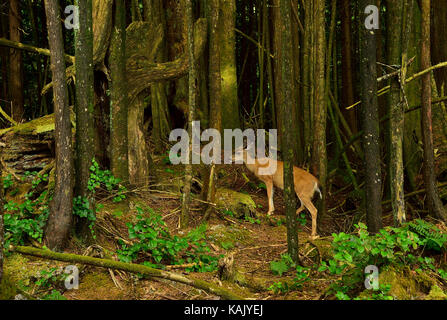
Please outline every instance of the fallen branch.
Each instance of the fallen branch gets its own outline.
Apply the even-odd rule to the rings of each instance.
[[[66,262],[86,264],[99,267],[115,269],[135,273],[141,274],[146,276],[165,279],[185,284],[208,292],[229,300],[243,300],[244,298],[238,295],[211,283],[198,279],[192,279],[179,274],[148,267],[143,265],[127,263],[107,259],[103,259],[66,253],[61,253],[30,247],[22,246],[12,247],[11,245],[11,251],[27,255],[48,259]]]
[[[0,46],[4,46],[22,50],[30,52],[47,56],[50,56],[50,50],[48,49],[40,48],[25,44],[18,42],[12,41],[4,38],[0,38]],[[75,61],[75,57],[67,54],[65,54],[65,60],[73,65]]]

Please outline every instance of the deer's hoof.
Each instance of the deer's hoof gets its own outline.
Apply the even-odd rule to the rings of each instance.
[[[319,235],[311,235],[310,238],[311,241],[313,241],[319,238]]]
[[[271,211],[267,212],[267,215],[270,216],[274,213],[274,211]]]

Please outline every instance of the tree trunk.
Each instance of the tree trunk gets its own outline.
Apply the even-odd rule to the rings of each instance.
[[[9,49],[5,47],[0,47],[1,75],[1,98],[4,100],[9,101],[8,78],[9,54]],[[8,38],[8,33],[9,29],[8,24],[8,6],[6,0],[0,0],[0,7],[5,8],[4,15],[0,15],[0,37],[4,38]],[[3,108],[6,109],[10,115],[10,109]],[[1,105],[5,106],[3,103]]]
[[[111,82],[111,110],[110,147],[111,170],[114,176],[120,179],[125,183],[129,182],[128,161],[128,98],[126,68],[126,8],[124,0],[117,0],[115,3],[115,17],[112,35],[109,62],[110,60]]]
[[[414,191],[418,189],[418,185],[420,181],[421,166],[423,157],[421,147],[422,140],[421,125],[421,110],[417,110],[410,113],[405,113],[404,128],[404,163],[407,185],[406,189],[410,191]],[[413,24],[411,32],[409,33],[408,46],[408,57],[415,57],[414,62],[408,67],[407,74],[409,76],[420,71],[420,65],[421,59],[420,55],[421,27],[421,12],[418,4],[418,0],[413,0],[413,14],[412,18]],[[406,85],[406,93],[409,106],[414,106],[421,105],[421,81],[413,81]]]
[[[57,0],[45,0],[45,6],[48,34],[49,44],[51,55],[51,65],[53,85],[53,93],[55,116],[55,134],[56,174],[54,194],[53,200],[50,207],[50,212],[45,232],[44,241],[48,248],[55,250],[60,250],[64,248],[71,227],[72,217],[73,187],[73,164],[72,135],[65,74],[64,48],[63,43],[60,10]]]
[[[218,37],[219,15],[219,0],[211,0],[210,4],[209,13],[210,22],[209,27],[210,32],[209,53],[209,72],[210,120],[210,127],[222,132],[222,96],[220,62],[220,50]],[[208,183],[208,185],[203,187],[206,188],[206,200],[211,203],[215,202],[216,185],[215,164],[213,163],[208,171],[209,178],[205,179]],[[204,219],[206,219],[210,216],[213,206],[208,204],[205,212]]]
[[[17,49],[10,49],[10,57],[9,61],[10,65],[10,73],[9,77],[10,83],[9,89],[12,102],[12,108],[11,113],[12,117],[16,122],[20,122],[24,114],[23,76],[22,55],[21,51]],[[11,0],[9,10],[9,30],[10,40],[20,42],[21,40],[21,23],[20,0]]]
[[[166,93],[166,84],[163,82],[157,82],[150,86],[151,94],[152,120],[153,122],[152,135],[152,139],[155,145],[155,152],[162,153],[165,145],[162,143],[166,141],[170,131],[169,116],[168,103]],[[164,34],[166,30],[165,13],[162,0],[157,0],[151,2],[153,3],[147,5],[152,7],[148,9],[147,20],[152,20],[155,25],[160,24]],[[156,57],[155,62],[160,63],[165,61],[167,56],[165,36],[162,41],[160,49]]]
[[[273,26],[273,50],[275,58],[274,61],[274,93],[275,105],[278,107],[273,111],[276,112],[276,128],[279,128],[277,141],[278,145],[278,149],[282,150],[283,130],[283,119],[281,114],[284,101],[282,86],[282,75],[281,70],[282,56],[282,44],[281,46],[283,23],[282,18],[280,10],[280,0],[274,0],[274,4],[272,8]],[[288,110],[289,113],[293,110]]]
[[[399,225],[405,221],[404,183],[403,166],[403,144],[404,122],[404,105],[401,99],[401,88],[398,76],[391,79],[391,88],[388,97],[388,108],[390,115],[390,133],[391,145],[389,162],[391,196],[395,226]],[[387,45],[388,43],[387,62],[388,65],[401,65],[401,60],[402,46],[401,37],[403,34],[403,4],[401,0],[389,0],[387,8]]]
[[[192,142],[195,137],[193,137],[193,125],[196,101],[197,72],[194,51],[194,42],[193,17],[193,10],[191,1],[186,1],[185,5],[186,9],[187,21],[188,48],[189,62],[189,77],[188,81],[189,95],[188,122],[188,133],[189,137],[188,156],[189,161],[186,165],[185,172],[185,181],[183,189],[182,202],[182,208],[180,220],[180,228],[187,228],[189,225],[190,213],[192,177],[193,173],[191,161],[192,149]]]
[[[447,218],[437,190],[434,163],[433,136],[432,128],[431,93],[431,73],[427,73],[422,78],[422,93],[421,97],[422,107],[422,124],[423,152],[424,156],[423,163],[423,174],[425,187],[427,195],[426,199],[429,211],[435,217],[447,222]],[[422,14],[422,36],[421,59],[421,66],[422,70],[429,68],[431,66],[430,49],[430,0],[422,0],[421,8]]]
[[[363,138],[366,192],[365,199],[366,215],[368,230],[373,233],[378,232],[382,227],[381,188],[381,173],[380,160],[381,156],[380,151],[379,120],[377,93],[376,68],[376,33],[374,29],[367,30],[363,22],[367,15],[360,13],[361,21],[359,24],[359,30],[361,38],[360,47],[360,76],[361,98],[362,102],[361,111],[361,118],[362,128],[364,131]],[[370,4],[370,0],[360,0],[359,6],[359,10],[363,13],[364,9]]]
[[[325,0],[318,0],[315,4],[315,28],[316,38],[315,49],[316,53],[315,74],[315,98],[313,124],[314,124],[313,135],[312,164],[312,170],[315,176],[318,176],[322,189],[322,200],[318,208],[318,216],[319,222],[325,216],[326,210],[326,190],[327,168],[326,132],[327,108],[327,103],[325,85],[325,67],[326,51],[325,28]]]
[[[236,50],[235,35],[236,7],[235,0],[221,0],[220,2],[221,22],[219,26],[221,61],[222,93],[222,106],[225,106],[222,110],[222,125],[223,129],[231,129],[240,128],[237,81],[236,62]]]
[[[92,10],[92,0],[77,0],[77,4],[80,12],[79,21],[80,28],[76,33],[76,124],[76,157],[75,168],[76,172],[75,195],[89,200],[91,210],[93,210],[93,198],[88,188],[88,182],[90,178],[90,169],[94,155],[95,146],[94,135],[94,97],[93,50],[93,33]],[[88,219],[78,219],[77,224],[78,232],[84,237],[89,236]]]
[[[291,3],[288,1],[280,1],[279,23],[274,25],[280,27],[281,41],[281,57],[280,62],[282,95],[284,100],[280,106],[283,125],[282,127],[283,137],[283,143],[282,148],[284,160],[284,195],[287,231],[288,253],[295,263],[299,263],[298,246],[298,230],[296,212],[296,203],[294,181],[293,174],[294,152],[294,143],[296,143],[290,133],[294,125],[294,121],[290,115],[293,107],[294,109],[295,88],[293,75],[292,60],[292,46],[291,23]]]
[[[303,110],[304,132],[304,162],[309,162],[311,158],[310,154],[311,150],[312,140],[311,97],[311,88],[313,85],[313,78],[311,66],[312,64],[312,46],[311,35],[313,30],[312,26],[313,22],[313,15],[311,14],[312,8],[312,1],[307,1],[304,5],[304,11],[305,15],[304,19],[305,23],[305,29],[303,37],[302,61],[302,75],[303,83],[302,92]]]
[[[354,102],[353,70],[352,63],[352,41],[351,39],[352,35],[351,18],[352,20],[351,11],[351,7],[350,0],[339,0],[341,19],[341,39],[342,43],[341,56],[342,80],[342,112],[346,119],[353,133],[357,133],[356,107],[346,111],[346,107],[351,106]]]

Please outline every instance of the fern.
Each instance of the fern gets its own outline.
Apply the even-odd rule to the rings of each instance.
[[[417,234],[424,240],[425,244],[428,249],[432,249],[437,251],[441,251],[445,248],[447,241],[447,235],[443,233],[434,225],[426,221],[420,219],[416,219],[408,223],[409,230],[410,230]]]

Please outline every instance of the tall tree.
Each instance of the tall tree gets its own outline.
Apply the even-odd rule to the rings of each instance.
[[[209,3],[210,28],[209,43],[209,87],[210,111],[209,115],[210,119],[210,128],[213,128],[221,132],[222,128],[222,93],[221,84],[220,61],[220,51],[218,38],[219,12],[219,0],[211,0]],[[206,199],[210,204],[215,202],[216,181],[215,168],[215,164],[213,163],[207,173],[209,178],[203,179],[208,183],[204,187],[206,190]],[[208,219],[213,208],[212,205],[208,205],[206,209],[204,219]]]
[[[365,205],[368,230],[373,233],[378,232],[382,227],[381,188],[380,146],[379,125],[379,119],[377,94],[376,67],[376,31],[373,29],[367,29],[363,21],[366,17],[365,13],[360,15],[363,18],[359,24],[360,42],[360,76],[361,98],[362,102],[361,111],[361,121],[363,132],[364,163],[365,171]],[[371,4],[369,0],[359,0],[359,10],[363,13],[366,7]]]
[[[353,68],[352,64],[352,25],[351,21],[352,17],[351,10],[351,0],[339,0],[341,19],[341,53],[342,89],[341,87],[342,95],[342,109],[348,123],[351,128],[352,132],[356,132],[357,130],[356,109],[354,108],[346,111],[346,107],[351,106],[354,102]]]
[[[390,172],[391,196],[395,225],[405,222],[404,182],[403,168],[403,144],[404,122],[404,106],[401,100],[401,88],[399,78],[396,77],[391,80],[391,88],[388,97],[388,108],[391,115],[390,122]],[[387,62],[390,65],[400,65],[401,61],[402,45],[401,39],[403,28],[402,29],[403,17],[403,3],[399,0],[389,0],[387,3],[387,45],[388,43]]]
[[[324,216],[326,211],[326,194],[327,164],[326,135],[327,105],[325,82],[325,67],[326,51],[325,28],[325,0],[319,0],[314,2],[315,6],[315,35],[316,39],[315,46],[315,52],[316,56],[315,65],[315,93],[314,106],[313,129],[312,166],[314,175],[318,176],[323,189],[322,192],[322,201],[318,208],[320,220]]]
[[[422,129],[423,151],[424,156],[423,161],[423,174],[426,193],[427,197],[426,199],[429,211],[434,216],[447,222],[447,217],[438,193],[434,165],[433,134],[432,127],[432,114],[431,105],[432,101],[431,92],[431,73],[429,72],[422,77],[422,93],[421,97],[422,103]],[[428,69],[431,65],[430,42],[430,0],[421,0],[422,22],[422,35],[421,58],[421,66],[422,70]]]
[[[182,202],[182,208],[180,220],[180,227],[185,228],[189,226],[191,194],[192,177],[193,173],[191,161],[193,135],[193,124],[196,105],[197,73],[194,49],[194,35],[193,14],[192,1],[185,1],[185,10],[187,18],[187,31],[188,45],[189,67],[189,76],[188,80],[189,96],[188,121],[188,132],[189,136],[188,155],[188,164],[186,164],[185,173],[185,181],[183,189]]]
[[[169,135],[170,129],[168,103],[166,93],[166,84],[163,82],[155,82],[151,87],[151,97],[152,119],[153,125],[152,132],[152,136],[155,146],[156,152],[162,152],[164,147],[163,143]],[[153,1],[149,1],[145,0],[145,17],[148,21],[152,21],[155,26],[160,25],[164,34],[166,31],[165,10],[163,1],[159,0]],[[166,62],[167,54],[165,37],[164,36],[162,42],[160,45],[160,49],[157,54],[155,62]]]
[[[408,52],[410,33],[412,28],[414,0],[406,0],[405,3],[395,3],[396,11],[390,10],[392,14],[388,17],[389,27],[388,53],[389,59],[388,63],[392,65],[401,65],[400,75],[392,80],[391,89],[389,96],[389,108],[391,116],[390,123],[391,138],[390,167],[391,195],[394,219],[396,225],[402,224],[406,219],[404,195],[404,158],[403,160],[405,106],[408,102],[406,94],[405,80],[407,76]]]
[[[125,0],[115,0],[114,17],[114,25],[112,31],[110,54],[109,61],[110,61],[111,83],[111,105],[110,114],[111,118],[110,137],[110,152],[111,170],[115,177],[119,178],[125,183],[129,181],[128,162],[128,98],[126,70],[126,9]]]
[[[281,58],[280,62],[282,95],[284,100],[281,106],[282,125],[283,139],[282,148],[284,160],[283,174],[284,178],[284,194],[287,230],[287,234],[288,252],[291,258],[297,263],[299,262],[298,249],[298,234],[297,230],[296,203],[293,172],[294,156],[294,141],[293,136],[289,134],[292,130],[294,125],[294,119],[290,116],[292,108],[294,108],[295,88],[292,65],[292,46],[291,23],[291,1],[280,1],[280,24],[275,25],[280,26],[281,38]]]
[[[220,2],[221,22],[219,26],[221,61],[222,93],[222,105],[225,106],[222,110],[222,125],[223,129],[229,129],[240,128],[239,110],[238,101],[237,75],[236,68],[236,46],[235,37],[236,7],[236,0],[221,0]]]
[[[45,0],[45,8],[49,43],[51,58],[51,66],[53,86],[53,94],[55,121],[55,138],[56,168],[54,194],[46,227],[44,241],[48,248],[55,250],[59,250],[63,248],[69,235],[72,219],[73,183],[73,164],[72,141],[72,134],[65,73],[65,68],[64,49],[59,5],[57,0]]]
[[[92,0],[76,0],[79,7],[79,29],[76,33],[76,101],[76,159],[75,166],[76,172],[75,195],[80,197],[89,199],[90,206],[93,206],[93,200],[88,189],[88,183],[90,176],[90,169],[94,155],[95,146],[94,135],[94,85],[93,62],[93,35]],[[78,225],[85,234],[87,223],[86,219],[82,219]]]
[[[9,61],[10,65],[10,72],[9,76],[10,84],[9,88],[12,102],[12,109],[11,111],[12,117],[16,122],[20,122],[24,113],[23,74],[22,55],[21,50],[10,48],[10,57]],[[20,0],[11,0],[9,10],[9,30],[10,40],[20,42],[21,40],[21,25]]]

